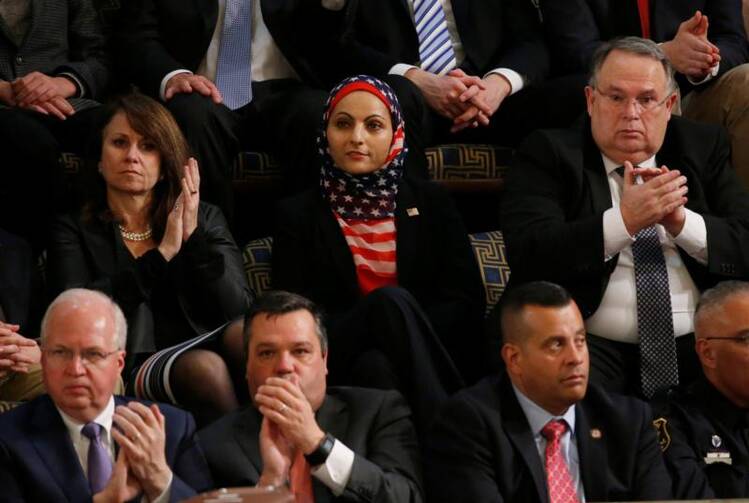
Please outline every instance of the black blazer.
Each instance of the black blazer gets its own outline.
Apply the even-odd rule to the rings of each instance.
[[[152,352],[165,346],[162,335],[155,326],[150,302],[152,290],[156,284],[168,284],[176,297],[184,322],[198,335],[242,315],[252,300],[252,292],[247,283],[240,253],[228,229],[225,219],[217,207],[201,201],[199,209],[198,227],[176,256],[168,264],[156,248],[134,260],[123,242],[116,224],[99,221],[83,221],[79,215],[59,217],[54,225],[49,252],[48,282],[53,294],[69,288],[84,287],[99,290],[111,296],[122,308],[128,321],[127,350],[130,356],[143,352]]]
[[[124,76],[151,96],[158,97],[161,80],[169,73],[178,69],[185,69],[195,72],[205,55],[211,40],[218,19],[218,2],[214,0],[128,0],[123,3],[115,38],[115,51]],[[298,53],[316,34],[309,15],[308,0],[260,0],[263,19],[275,42],[302,79],[312,84],[317,83],[315,71],[305,59],[298,57]]]
[[[633,0],[541,0],[541,7],[548,44],[555,64],[562,73],[588,72],[594,50],[605,40],[627,35],[642,36],[637,3]],[[649,0],[651,37],[656,42],[664,42],[673,39],[681,23],[692,17],[698,9],[709,17],[708,39],[720,49],[721,58],[719,76],[732,68],[749,60],[746,35],[743,23],[741,0]],[[680,78],[681,90],[687,90],[693,87],[686,79]]]
[[[465,53],[465,58],[460,67],[468,74],[482,76],[487,72],[498,67],[510,68],[524,76],[531,82],[537,82],[543,79],[547,71],[548,60],[537,12],[530,0],[453,0],[452,7],[457,27]],[[329,80],[336,81],[346,76],[361,73],[377,75],[385,75],[395,63],[415,64],[419,60],[418,39],[406,0],[346,0],[345,17],[342,36],[338,42],[338,47],[321,49],[317,52],[332,57],[334,63],[322,67],[335,73]]]
[[[501,218],[513,284],[536,280],[553,281],[567,288],[575,299],[584,317],[589,317],[598,307],[618,258],[605,262],[602,218],[604,211],[612,206],[609,186],[600,153],[591,136],[588,120],[571,129],[538,131],[530,136],[521,147],[507,176],[501,209]],[[681,250],[680,255],[697,287],[702,291],[725,279],[749,278],[749,196],[729,163],[730,147],[724,131],[719,127],[671,117],[663,145],[656,155],[657,164],[680,170],[687,178],[688,194],[687,208],[703,216],[707,228],[708,264],[704,267]]]
[[[420,470],[416,437],[410,417],[410,410],[399,393],[392,391],[342,387],[329,389],[324,402],[315,415],[319,426],[339,440],[355,453],[354,463],[349,481],[342,495],[337,497],[323,484],[313,477],[313,489],[316,503],[334,502],[402,503],[416,503],[422,501]],[[252,406],[221,418],[198,433],[201,442],[205,447],[206,457],[218,486],[253,486],[257,484],[263,469],[258,440],[263,416]]]
[[[43,395],[0,416],[0,483],[3,489],[0,498],[2,502],[21,502],[38,501],[75,502],[91,501],[91,491],[65,425],[49,395]],[[159,404],[159,408],[165,418],[166,430],[165,454],[166,460],[173,472],[170,501],[176,502],[190,497],[213,486],[206,460],[197,442],[194,421],[189,413],[165,404]],[[124,405],[133,399],[115,396],[115,406]]]
[[[32,249],[28,243],[22,239],[0,229],[0,307],[4,316],[0,317],[0,321],[21,325],[21,333],[26,333],[31,307],[31,295],[33,290],[35,265],[33,261]]]
[[[479,337],[485,304],[482,281],[462,220],[451,199],[443,189],[435,184],[403,178],[400,182],[396,205],[396,261],[398,285],[409,291],[420,304],[451,356],[469,353],[474,357],[480,345],[466,339]],[[272,258],[274,288],[289,290],[304,295],[320,305],[332,316],[346,312],[355,306],[360,296],[353,257],[342,232],[328,203],[316,188],[278,203]],[[465,368],[457,357],[459,369]]]
[[[63,72],[73,73],[83,85],[86,98],[97,99],[105,90],[109,74],[109,60],[105,50],[105,41],[101,29],[100,21],[91,0],[30,0],[32,16],[31,25],[23,42],[19,47],[14,43],[4,22],[0,18],[0,80],[10,81],[36,71],[52,76],[56,76]],[[70,99],[71,104],[77,109],[91,103],[88,100]]]
[[[525,415],[513,390],[507,374],[484,379],[475,386],[461,391],[451,398],[437,417],[427,438],[425,462],[425,478],[430,502],[500,502],[547,503],[548,499],[545,471]],[[589,385],[585,398],[575,406],[576,420],[575,429],[581,477],[587,501],[613,501],[659,499],[671,499],[670,483],[651,422],[652,418],[649,407],[638,399],[606,393],[600,389]]]

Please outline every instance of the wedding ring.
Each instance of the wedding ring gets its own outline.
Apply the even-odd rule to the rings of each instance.
[[[279,412],[282,413],[284,413],[288,408],[288,406],[284,403],[282,403],[280,409],[279,407]]]
[[[193,195],[198,193],[198,191],[191,191],[192,196]]]

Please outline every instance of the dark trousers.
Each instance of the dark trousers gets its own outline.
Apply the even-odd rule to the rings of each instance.
[[[92,134],[101,134],[96,129],[102,108],[97,106],[78,111],[64,121],[54,117],[23,109],[0,107],[0,148],[3,158],[0,168],[2,179],[0,186],[0,227],[29,241],[36,254],[46,247],[51,220],[55,213],[72,209],[74,197],[73,191],[69,190],[72,177],[65,177],[59,161],[61,152],[71,152],[82,156],[86,153],[87,145]]]
[[[330,349],[328,359],[330,385],[353,385],[383,389],[397,389],[403,393],[411,405],[418,431],[423,432],[431,419],[450,394],[462,387],[462,379],[419,304],[409,292],[400,287],[386,287],[374,291],[359,301],[352,310],[344,314],[331,317],[327,324],[330,341]]]
[[[176,95],[165,104],[176,119],[188,141],[200,166],[201,174],[201,198],[219,206],[231,222],[233,214],[232,172],[238,153],[243,150],[258,150],[272,153],[278,158],[290,191],[298,190],[318,180],[319,163],[316,144],[316,138],[322,121],[323,105],[328,93],[310,88],[290,78],[253,83],[253,100],[246,107],[233,111],[222,104],[216,105],[211,99],[196,93]]]
[[[590,381],[595,383],[610,391],[638,396],[642,398],[640,378],[640,358],[638,345],[609,340],[589,333],[587,339],[590,358]],[[676,344],[679,375],[679,384],[683,386],[692,382],[701,374],[701,367],[695,351],[695,339],[694,334],[687,334],[676,338]]]
[[[425,148],[433,145],[450,143],[493,144],[514,147],[535,129],[566,127],[576,120],[585,110],[584,88],[587,77],[582,75],[565,76],[549,80],[536,85],[530,85],[508,97],[502,102],[486,127],[467,128],[457,133],[450,133],[452,121],[440,115],[428,105],[418,87],[406,78],[396,75],[389,75],[383,78],[393,89],[399,99],[406,123],[406,140],[410,150],[409,159],[414,166],[413,171],[426,170]]]

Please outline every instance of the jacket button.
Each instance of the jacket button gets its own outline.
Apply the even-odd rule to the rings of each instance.
[[[23,57],[19,55],[15,58],[15,62],[19,65],[23,63]]]

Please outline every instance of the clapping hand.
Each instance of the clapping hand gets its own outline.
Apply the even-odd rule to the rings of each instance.
[[[170,261],[180,251],[182,244],[188,240],[198,226],[198,211],[200,199],[199,187],[200,183],[200,178],[198,164],[194,158],[190,158],[184,170],[184,175],[181,181],[182,190],[176,200],[174,205],[167,218],[167,222],[163,238],[158,248],[165,260]]]

